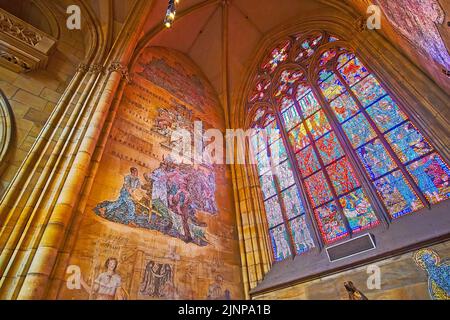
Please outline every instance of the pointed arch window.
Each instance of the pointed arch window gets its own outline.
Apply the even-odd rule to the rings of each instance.
[[[450,172],[448,164],[424,136],[407,112],[367,66],[337,38],[324,32],[315,31],[305,36],[297,35],[279,43],[263,60],[253,90],[249,96],[248,105],[252,125],[256,130],[252,139],[253,155],[256,160],[274,256],[277,261],[306,252],[317,246],[326,246],[383,224],[395,223],[396,219],[450,198],[449,176]]]

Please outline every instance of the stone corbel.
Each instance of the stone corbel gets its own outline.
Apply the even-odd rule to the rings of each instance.
[[[46,67],[49,57],[53,51],[56,43],[56,39],[40,30],[30,25],[4,10],[0,8],[0,65],[1,65],[15,72],[26,72],[37,69]]]
[[[112,62],[108,69],[109,72],[118,72],[121,76],[127,83],[131,83],[132,81],[132,79],[129,73],[128,68],[119,62]]]

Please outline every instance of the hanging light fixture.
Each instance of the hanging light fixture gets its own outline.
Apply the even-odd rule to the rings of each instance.
[[[171,28],[175,19],[176,11],[176,5],[179,4],[179,0],[169,0],[168,7],[164,21],[164,24],[166,28]]]

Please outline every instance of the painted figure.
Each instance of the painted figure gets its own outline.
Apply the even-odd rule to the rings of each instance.
[[[146,267],[140,290],[141,294],[153,297],[161,298],[165,297],[170,299],[173,287],[173,274],[172,265],[167,264],[156,263],[155,261],[149,261]]]
[[[129,175],[125,176],[123,185],[120,191],[119,198],[115,201],[104,201],[99,204],[93,209],[98,215],[103,216],[108,218],[113,217],[118,209],[124,209],[126,212],[126,220],[127,224],[133,224],[136,216],[136,207],[134,202],[136,199],[133,192],[141,188],[141,184],[138,175],[138,171],[136,167],[131,167]]]
[[[210,300],[231,300],[231,295],[229,289],[223,290],[222,285],[223,287],[223,278],[221,275],[217,275],[215,279],[215,282],[209,286],[208,290],[207,299]]]
[[[430,249],[421,249],[413,254],[413,259],[418,266],[427,272],[428,276],[428,287],[429,293],[432,299],[437,300],[450,300],[450,261],[448,260],[441,261],[440,257],[434,250]]]
[[[93,299],[98,300],[126,300],[127,296],[126,292],[121,288],[122,282],[122,278],[116,271],[118,264],[118,262],[116,258],[111,257],[106,260],[104,266],[106,270],[98,275],[95,279],[93,285],[89,286],[81,277],[81,285],[89,294]]]

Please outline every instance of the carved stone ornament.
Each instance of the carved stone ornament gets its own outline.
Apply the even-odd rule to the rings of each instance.
[[[9,69],[15,72],[26,72],[37,69],[46,67],[49,58],[56,44],[56,39],[0,8],[0,65]]]

